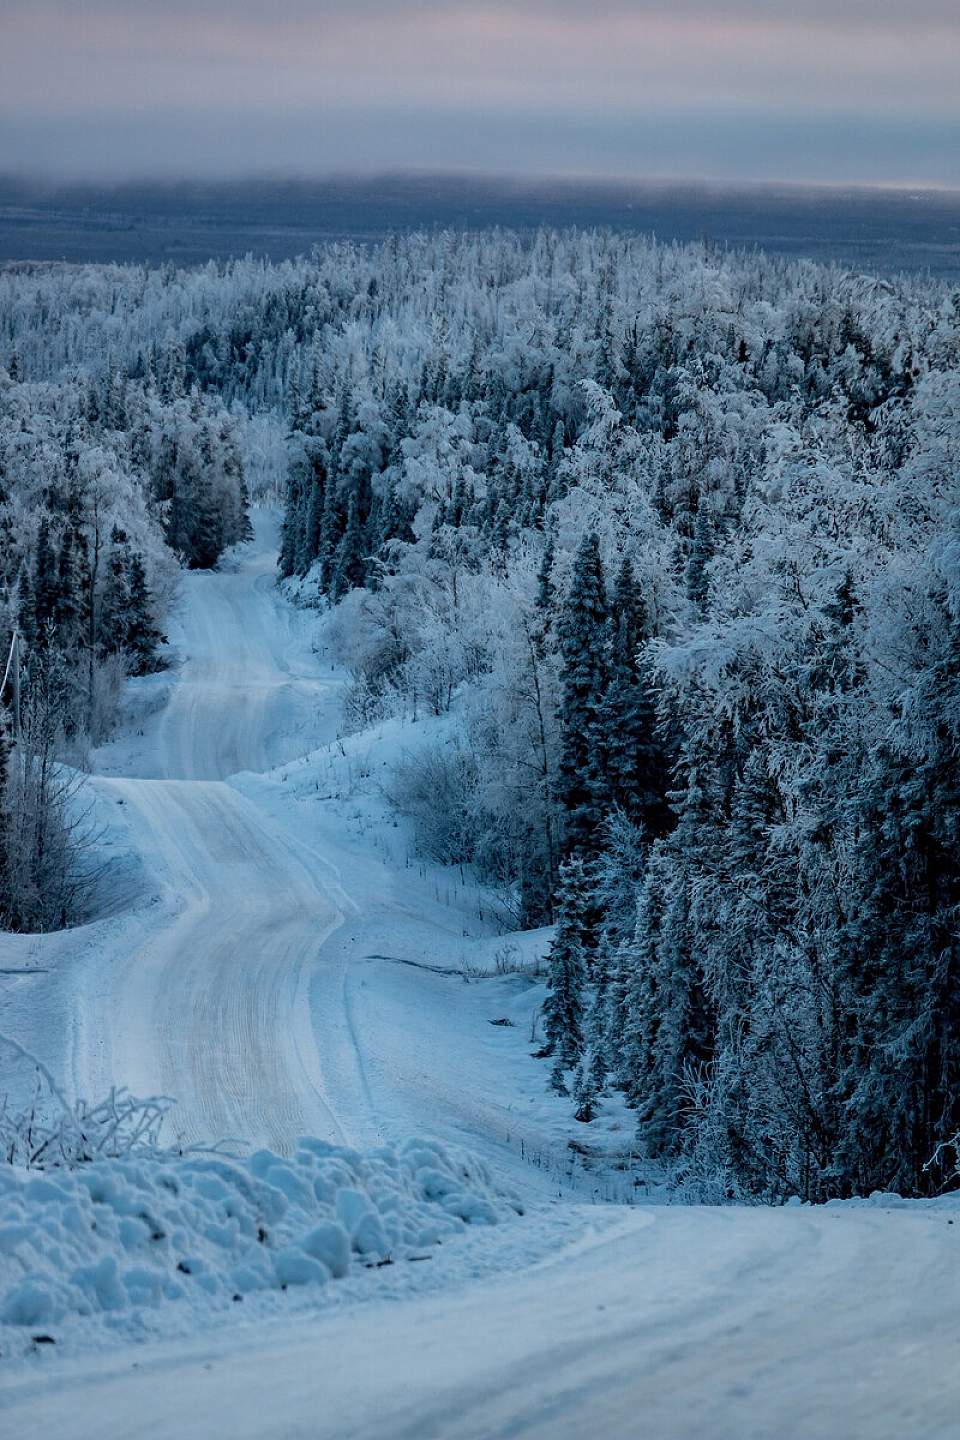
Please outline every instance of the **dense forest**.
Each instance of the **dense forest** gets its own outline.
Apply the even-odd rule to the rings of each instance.
[[[120,677],[155,666],[178,564],[208,566],[246,532],[246,490],[286,486],[280,578],[302,601],[322,607],[329,643],[351,674],[344,724],[356,730],[393,715],[426,722],[433,740],[394,769],[390,794],[433,859],[474,867],[518,928],[553,923],[542,1069],[586,1125],[604,1091],[622,1091],[635,1113],[639,1152],[711,1198],[826,1198],[882,1188],[925,1193],[942,1183],[928,1160],[960,1127],[960,779],[960,293],[918,277],[884,282],[826,267],[590,232],[418,236],[366,248],[331,244],[299,263],[211,265],[197,269],[41,268],[0,275],[0,639],[18,635],[25,675],[18,719],[7,681],[0,884],[4,924],[36,920],[21,898],[45,888],[11,868],[34,863],[11,829],[31,823],[40,784],[59,785],[50,757],[109,728]]]

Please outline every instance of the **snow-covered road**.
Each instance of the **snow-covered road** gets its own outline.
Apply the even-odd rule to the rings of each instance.
[[[134,835],[159,848],[181,911],[133,952],[118,974],[111,1010],[123,1022],[114,1029],[111,1067],[135,1093],[177,1096],[177,1130],[187,1143],[229,1135],[286,1152],[300,1134],[344,1137],[325,1093],[308,996],[309,972],[325,940],[343,920],[341,897],[318,861],[276,832],[241,795],[221,782],[125,780],[109,784],[134,812]]]
[[[238,563],[221,571],[192,572],[184,576],[182,601],[170,632],[182,660],[168,701],[133,758],[128,773],[149,778],[219,780],[244,770],[263,771],[299,753],[304,720],[310,719],[331,684],[318,677],[316,664],[303,655],[296,613],[279,598],[275,587],[277,542],[276,527],[269,515],[257,516],[256,540],[242,551]]]
[[[56,1069],[57,1044],[67,1051],[61,1070],[76,1092],[98,1096],[112,1083],[177,1097],[177,1126],[186,1140],[234,1136],[286,1152],[304,1132],[363,1146],[417,1131],[473,1145],[533,1195],[526,1218],[438,1251],[432,1263],[373,1273],[367,1297],[242,1326],[98,1354],[41,1357],[0,1377],[0,1414],[18,1440],[236,1440],[531,1436],[649,1436],[653,1440],[943,1440],[960,1436],[960,1211],[942,1205],[756,1209],[582,1207],[555,1196],[504,1141],[540,1144],[545,1088],[519,1037],[530,990],[514,977],[469,986],[445,968],[413,969],[416,955],[455,967],[461,916],[376,852],[342,835],[343,809],[305,804],[293,773],[226,781],[239,770],[263,772],[330,738],[336,683],[317,675],[294,617],[272,589],[273,537],[266,521],[236,570],[187,577],[175,641],[183,662],[166,698],[135,735],[104,752],[95,786],[101,812],[122,818],[124,844],[139,856],[146,890],[129,910],[42,943],[46,970],[12,984],[7,1013]],[[488,1024],[515,1004],[514,1029]],[[11,937],[14,958],[35,950]]]
[[[273,526],[261,516],[257,539],[234,569],[188,575],[173,637],[182,660],[168,699],[125,760],[137,778],[99,778],[95,783],[102,798],[124,806],[130,844],[162,884],[162,902],[151,922],[128,932],[126,954],[112,967],[106,988],[79,989],[72,1071],[77,1094],[103,1093],[113,1083],[139,1093],[175,1096],[177,1134],[188,1143],[227,1136],[288,1151],[299,1134],[346,1138],[325,1091],[309,993],[310,971],[350,906],[326,862],[285,835],[221,777],[245,770],[265,770],[297,745],[297,710],[322,708],[327,686],[313,674],[297,674],[289,656],[296,651],[292,612],[274,592],[275,538]]]
[[[398,1140],[423,1128],[511,1163],[504,1139],[541,1151],[545,1137],[518,1115],[482,1005],[485,998],[461,983],[374,958],[399,954],[454,967],[465,918],[345,831],[342,813],[318,817],[320,806],[299,804],[284,778],[288,761],[336,735],[342,677],[322,673],[299,614],[277,594],[275,521],[261,513],[255,542],[225,571],[186,574],[171,637],[179,661],[171,675],[147,682],[162,694],[139,728],[99,751],[94,786],[101,812],[123,817],[123,848],[138,857],[153,904],[137,903],[109,927],[94,925],[50,943],[68,962],[53,969],[51,1008],[68,1011],[65,1083],[77,1096],[103,1095],[114,1085],[175,1098],[174,1128],[185,1143],[230,1138],[287,1152],[303,1133],[360,1146]],[[58,1072],[59,1038],[24,1036]],[[466,1044],[456,1012],[481,1042]]]
[[[495,1437],[646,1437],[663,1440],[956,1440],[958,1429],[956,1261],[960,1232],[943,1210],[823,1209],[702,1209],[679,1207],[630,1212],[590,1233],[550,1258],[516,1273],[406,1300],[358,1306],[292,1325],[287,1322],[66,1367],[40,1397],[25,1379],[0,1389],[5,1418],[20,1440],[221,1440],[426,1440],[431,1437],[491,1440]]]

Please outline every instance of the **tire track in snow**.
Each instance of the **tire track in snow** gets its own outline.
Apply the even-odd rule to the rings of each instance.
[[[169,871],[171,892],[188,897],[180,913],[131,956],[114,997],[114,1014],[123,1021],[113,1044],[115,1072],[145,1092],[160,1090],[179,1099],[175,1120],[186,1142],[230,1136],[287,1149],[308,1129],[340,1139],[344,1132],[327,1098],[309,1008],[308,971],[343,918],[321,881],[262,821],[253,807],[229,787],[215,782],[113,781],[124,793],[147,844],[151,837]]]

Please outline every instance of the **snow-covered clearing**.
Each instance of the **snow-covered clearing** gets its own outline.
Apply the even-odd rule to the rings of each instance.
[[[525,973],[493,974],[502,948],[491,899],[453,874],[414,862],[377,793],[377,772],[416,736],[394,723],[335,744],[341,679],[311,653],[309,617],[287,607],[273,587],[274,526],[261,517],[257,542],[221,573],[188,575],[173,640],[179,668],[132,685],[133,725],[99,755],[91,789],[105,869],[101,918],[70,933],[0,940],[0,1028],[37,1053],[69,1095],[101,1096],[113,1085],[177,1098],[170,1138],[192,1143],[227,1137],[274,1156],[106,1167],[95,1214],[96,1172],[31,1180],[10,1172],[0,1204],[4,1319],[0,1384],[0,1411],[18,1437],[142,1437],[625,1435],[721,1437],[946,1437],[958,1434],[957,1211],[948,1205],[871,1204],[770,1210],[587,1204],[617,1192],[614,1171],[565,1173],[572,1128],[601,1149],[629,1149],[630,1116],[610,1105],[595,1126],[577,1128],[529,1056],[546,934],[518,940]],[[425,1181],[420,1134],[439,1141],[435,1168],[447,1182]],[[364,1152],[352,1158],[296,1148],[303,1135]],[[276,1204],[276,1244],[258,1240],[254,1215]],[[464,1185],[447,1147],[463,1145],[475,1156]],[[157,1216],[166,1205],[163,1240],[154,1241],[140,1211]],[[504,1221],[458,1234],[463,1219]],[[215,1236],[224,1203],[234,1228]],[[521,1192],[522,1219],[503,1197]]]

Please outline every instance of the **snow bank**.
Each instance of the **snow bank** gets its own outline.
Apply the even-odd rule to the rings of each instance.
[[[76,1169],[37,1173],[0,1165],[0,1325],[45,1329],[72,1316],[93,1316],[182,1301],[233,1300],[252,1292],[322,1285],[346,1275],[356,1265],[377,1266],[408,1258],[463,1231],[470,1224],[492,1225],[523,1211],[518,1199],[495,1184],[485,1164],[471,1156],[426,1140],[407,1141],[401,1148],[360,1152],[304,1138],[291,1159],[263,1150],[242,1161],[214,1156],[168,1160],[148,1158],[96,1162]]]

